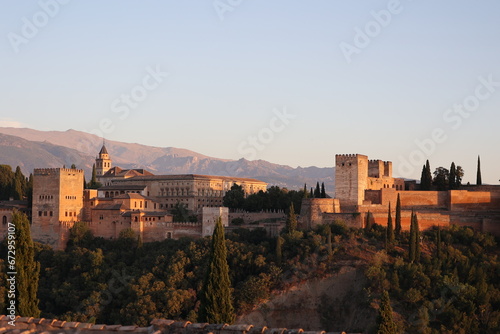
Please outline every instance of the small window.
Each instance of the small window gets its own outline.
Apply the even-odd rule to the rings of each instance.
[[[47,216],[47,211],[44,211],[44,216]]]
[[[42,216],[42,211],[39,211],[38,214],[40,216]]]

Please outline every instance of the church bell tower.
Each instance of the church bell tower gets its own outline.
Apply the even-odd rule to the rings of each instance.
[[[103,142],[103,145],[99,153],[99,155],[96,159],[96,164],[95,162],[96,168],[96,176],[99,177],[104,175],[111,167],[111,160],[109,156],[108,152]]]

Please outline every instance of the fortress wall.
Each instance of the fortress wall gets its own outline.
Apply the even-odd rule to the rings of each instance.
[[[247,224],[258,221],[262,220],[271,219],[286,219],[287,215],[283,212],[237,212],[235,213],[230,213],[228,214],[228,218],[229,224],[233,219],[237,218],[241,218],[243,219],[245,224]]]
[[[448,208],[449,197],[448,192],[444,191],[397,191],[394,189],[381,189],[381,204],[386,206],[390,203],[395,209],[398,193],[400,196],[401,204],[402,208],[416,208],[414,209],[423,208]]]
[[[139,222],[141,223],[140,227],[138,223],[133,223],[133,227],[137,234],[140,234],[142,229],[142,234],[143,242],[148,242],[161,241],[165,239],[174,238],[174,230],[172,222],[165,223],[167,222],[161,222],[155,221],[153,222]]]
[[[500,210],[500,193],[496,192],[481,192],[477,191],[455,190],[450,191],[451,201],[451,210],[456,211],[484,210]]]
[[[420,230],[425,230],[430,228],[434,226],[449,226],[451,223],[449,214],[443,214],[435,212],[416,212],[418,220]],[[387,226],[388,215],[387,211],[385,212],[371,212],[371,222],[383,226]],[[402,210],[401,215],[401,226],[403,231],[409,231],[411,223],[411,210]],[[392,219],[393,227],[395,227],[395,210],[391,213]],[[365,227],[366,217],[366,213],[362,213],[363,227]]]
[[[319,224],[323,224],[323,213],[340,213],[340,205],[338,199],[328,198],[307,198],[302,200],[301,209],[301,217],[299,221],[300,227],[306,229],[310,229]]]

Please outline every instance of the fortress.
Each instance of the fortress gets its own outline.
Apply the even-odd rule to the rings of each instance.
[[[223,197],[233,184],[241,185],[246,195],[266,190],[267,184],[257,179],[189,174],[175,175],[155,175],[143,169],[124,169],[114,166],[104,144],[95,162],[97,179],[103,185],[98,189],[84,189],[84,170],[63,168],[45,168],[35,169],[33,175],[33,201],[31,210],[14,202],[0,203],[0,215],[3,222],[0,226],[0,234],[4,235],[14,207],[32,214],[32,233],[34,240],[49,244],[59,250],[65,247],[71,227],[77,222],[84,222],[96,236],[107,238],[118,238],[122,231],[130,228],[145,242],[184,237],[204,237],[212,234],[217,218],[221,217],[224,225],[229,226],[229,209],[223,207]],[[409,229],[412,209],[418,215],[420,227],[424,229],[437,225],[446,226],[453,224],[471,227],[500,236],[500,186],[461,186],[461,190],[437,191],[413,191],[415,183],[392,177],[392,161],[369,160],[367,156],[359,154],[342,154],[335,157],[335,171],[336,181],[334,198],[303,198],[299,223],[302,229],[313,229],[316,225],[341,221],[351,227],[360,228],[365,226],[367,213],[370,212],[371,222],[386,226],[389,206],[394,218],[397,198],[400,197],[401,207],[402,229]],[[231,213],[233,217],[243,218],[248,222],[271,217],[281,219],[285,217],[282,212],[267,213]],[[172,214],[180,205],[184,211],[182,222],[174,220]],[[265,227],[272,236],[278,234],[281,224],[275,223]]]
[[[403,230],[409,230],[411,211],[415,211],[419,219],[419,225],[422,230],[436,225],[445,226],[452,224],[464,226],[470,226],[480,231],[489,232],[500,237],[500,186],[491,185],[485,186],[461,186],[461,190],[435,191],[422,191],[410,190],[410,182],[405,182],[404,179],[392,177],[392,162],[377,160],[368,160],[367,156],[359,154],[348,154],[346,155],[336,155],[336,177],[335,198],[315,198],[303,200],[301,211],[301,224],[303,228],[310,228],[316,225],[338,221],[346,222],[349,227],[361,228],[365,226],[367,213],[369,212],[372,222],[386,227],[389,207],[391,205],[392,217],[394,217],[398,194],[401,202],[401,221]]]

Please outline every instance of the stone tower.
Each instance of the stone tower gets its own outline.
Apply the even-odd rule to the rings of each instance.
[[[365,191],[368,179],[368,156],[357,154],[344,154],[342,155],[336,155],[336,165],[335,175],[336,179],[335,194],[335,198],[340,200],[341,207],[349,207],[363,204],[365,197]]]
[[[96,159],[96,164],[95,162],[96,168],[96,176],[99,177],[105,174],[111,167],[111,160],[104,144],[103,145],[99,153],[99,155]]]
[[[63,168],[43,168],[34,170],[33,177],[32,230],[33,239],[40,242],[47,243],[58,249],[63,249],[65,246],[68,230],[76,221],[80,221],[82,217],[83,201],[83,190],[84,174],[83,170]]]

